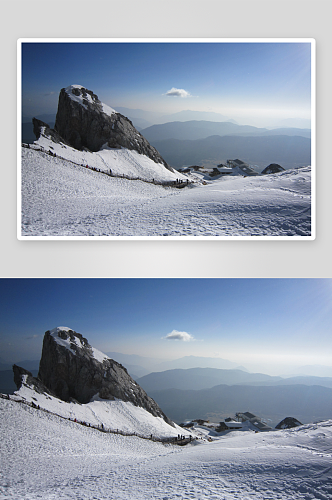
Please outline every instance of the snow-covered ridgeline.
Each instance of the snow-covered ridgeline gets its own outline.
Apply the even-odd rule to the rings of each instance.
[[[165,422],[161,417],[155,417],[143,408],[135,406],[131,403],[120,400],[113,401],[100,399],[97,394],[90,403],[84,404],[63,401],[46,393],[40,393],[23,383],[20,389],[10,396],[10,399],[19,403],[20,401],[38,406],[41,409],[66,419],[75,420],[97,428],[102,425],[105,431],[125,433],[126,434],[135,434],[142,437],[148,438],[152,435],[158,439],[176,437],[179,433],[183,433],[183,429],[176,425],[173,427]],[[190,434],[189,430],[186,435]]]
[[[80,165],[87,166],[91,169],[99,170],[105,173],[110,173],[115,176],[126,176],[150,182],[154,181],[159,182],[173,182],[179,179],[186,181],[188,177],[178,172],[173,172],[165,168],[163,164],[155,162],[146,156],[141,154],[134,150],[124,149],[114,149],[104,146],[99,152],[81,151],[61,143],[55,143],[43,134],[42,136],[30,146],[31,150],[38,149],[54,154],[60,158],[71,161],[75,164]]]

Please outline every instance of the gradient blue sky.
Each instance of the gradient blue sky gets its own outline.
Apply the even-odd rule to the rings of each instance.
[[[96,93],[101,101],[116,109],[117,106],[161,112],[167,114],[183,110],[214,111],[246,123],[257,121],[265,122],[290,118],[310,118],[311,104],[311,44],[301,42],[211,43],[158,43],[154,42],[136,43],[46,43],[24,42],[22,46],[22,98],[23,116],[32,116],[44,113],[56,113],[59,90],[72,84],[81,84]],[[185,97],[179,92],[172,95],[166,94],[172,89],[182,89],[187,93]]]
[[[331,366],[332,338],[332,279],[0,279],[0,352],[1,362],[16,362],[23,359],[39,359],[44,332],[57,326],[67,326],[84,335],[92,345],[104,352],[120,352],[167,359],[175,359],[188,355],[219,357],[259,368],[263,363],[277,366],[321,364]],[[192,340],[187,341],[166,339],[174,331],[189,334]]]

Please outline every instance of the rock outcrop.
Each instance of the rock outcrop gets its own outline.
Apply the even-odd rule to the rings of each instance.
[[[285,170],[283,167],[278,164],[272,163],[264,169],[264,170],[260,173],[264,175],[267,174],[271,174],[280,172]]]
[[[157,163],[162,163],[167,169],[174,171],[161,156],[155,148],[138,132],[129,119],[114,110],[101,102],[93,92],[79,85],[72,85],[68,87],[61,89],[59,96],[57,115],[54,129],[70,145],[76,149],[81,150],[85,148],[93,152],[99,151],[103,147],[107,146],[111,148],[125,148],[131,150],[135,150],[139,153],[148,157]]]
[[[87,403],[94,397],[111,400],[118,399],[132,403],[145,409],[155,416],[163,418],[168,424],[174,425],[162,411],[154,400],[148,396],[144,390],[134,381],[123,366],[91,346],[86,338],[67,327],[59,327],[45,333],[38,375],[38,379],[59,398],[65,401],[74,399],[80,403]]]
[[[58,143],[62,143],[66,145],[69,145],[55,130],[51,129],[49,125],[46,123],[36,118],[33,118],[32,123],[33,121],[33,131],[35,135],[37,140],[43,135],[44,136],[50,138],[53,142]]]
[[[303,424],[293,417],[287,417],[281,421],[275,428],[278,429],[288,429],[296,427],[303,425]]]
[[[32,373],[25,369],[14,364],[13,367],[14,377],[14,381],[16,385],[18,390],[24,385],[28,386],[32,388],[37,392],[41,394],[49,394],[56,397],[55,393],[54,393],[39,380],[32,375]]]

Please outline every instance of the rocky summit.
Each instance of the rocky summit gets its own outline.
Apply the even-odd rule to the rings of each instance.
[[[58,327],[45,333],[43,343],[42,354],[39,367],[38,380],[54,394],[59,398],[65,401],[75,400],[82,404],[87,403],[94,397],[111,400],[119,399],[143,408],[155,416],[163,418],[168,424],[173,425],[172,421],[165,415],[154,400],[148,396],[144,390],[134,381],[123,366],[91,346],[86,338],[67,327]]]
[[[102,147],[117,148],[125,148],[131,150],[135,150],[139,153],[148,157],[157,163],[161,163],[169,170],[174,171],[161,156],[158,152],[137,130],[129,119],[124,116],[100,101],[96,94],[80,85],[72,85],[68,87],[61,89],[59,96],[58,106],[54,130],[71,146],[78,150],[87,149],[93,152],[99,151]]]

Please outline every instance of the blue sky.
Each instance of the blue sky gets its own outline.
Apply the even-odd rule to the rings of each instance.
[[[23,359],[39,359],[44,332],[57,326],[67,326],[84,335],[93,346],[105,352],[120,352],[164,359],[175,359],[188,355],[219,357],[237,362],[245,366],[268,364],[279,366],[294,365],[300,366],[314,364],[331,365],[332,337],[331,333],[332,317],[332,279],[203,279],[0,279],[0,352],[1,362],[16,362]]]
[[[158,43],[154,42],[140,43],[43,43],[24,42],[22,46],[22,103],[24,116],[56,112],[59,90],[72,84],[80,84],[95,92],[102,101],[114,108],[118,106],[164,113],[173,113],[183,110],[214,111],[247,123],[253,120],[267,121],[289,118],[310,118],[311,102],[311,43],[268,43],[264,42],[248,43],[187,43]],[[173,88],[179,92],[170,92]]]

